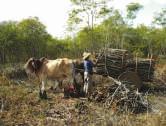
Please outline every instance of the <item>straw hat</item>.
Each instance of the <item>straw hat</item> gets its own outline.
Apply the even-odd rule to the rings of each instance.
[[[91,53],[84,52],[83,54],[83,58],[84,60],[88,58],[91,54]]]

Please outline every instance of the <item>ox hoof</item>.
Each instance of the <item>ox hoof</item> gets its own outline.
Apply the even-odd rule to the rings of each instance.
[[[44,92],[40,91],[39,93],[39,97],[42,99],[47,99],[47,96],[46,91],[42,91]]]
[[[64,97],[62,98],[67,99],[70,97],[69,94],[64,93]]]

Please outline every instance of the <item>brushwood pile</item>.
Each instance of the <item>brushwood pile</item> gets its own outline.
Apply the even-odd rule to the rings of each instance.
[[[118,113],[123,113],[130,112],[136,114],[142,113],[144,112],[151,111],[152,109],[152,107],[147,98],[147,94],[146,93],[144,94],[138,92],[138,91],[131,87],[132,86],[126,83],[128,82],[122,82],[118,83],[116,83],[103,86],[98,86],[93,93],[89,96],[89,100],[97,103],[101,103],[102,106],[108,109],[112,109]]]
[[[134,58],[127,50],[119,49],[113,49],[109,48],[96,54],[97,59],[96,73],[102,75],[108,75],[115,78],[118,78],[120,74],[126,71],[133,71],[137,72],[142,81],[152,81],[154,74],[155,61],[151,59],[147,59],[137,58],[139,57]]]

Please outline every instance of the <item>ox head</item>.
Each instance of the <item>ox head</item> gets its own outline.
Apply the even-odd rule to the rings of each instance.
[[[31,74],[35,73],[36,74],[39,70],[40,72],[40,68],[42,67],[42,64],[46,61],[46,57],[45,59],[44,57],[40,59],[36,59],[32,57],[33,58],[29,58],[24,66],[24,68],[27,74]]]
[[[35,58],[31,57],[33,58],[29,58],[26,63],[25,62],[24,68],[27,74],[31,74],[34,73],[35,69],[34,71],[35,63]]]

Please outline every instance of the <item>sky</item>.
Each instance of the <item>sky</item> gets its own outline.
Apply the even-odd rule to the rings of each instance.
[[[68,13],[71,9],[71,5],[70,0],[0,0],[0,22],[3,21],[10,21],[8,20],[16,21],[20,21],[29,17],[38,17],[39,19],[47,28],[48,33],[55,37],[60,37],[58,38],[64,37],[67,24]],[[137,18],[135,21],[135,25],[137,25],[143,23],[146,25],[150,25],[151,22],[154,14],[154,12],[159,12],[162,8],[166,7],[166,0],[113,0],[111,4],[114,8],[119,9],[121,13],[125,12],[125,6],[130,3],[133,2],[137,2],[143,5],[145,7],[138,13]]]

